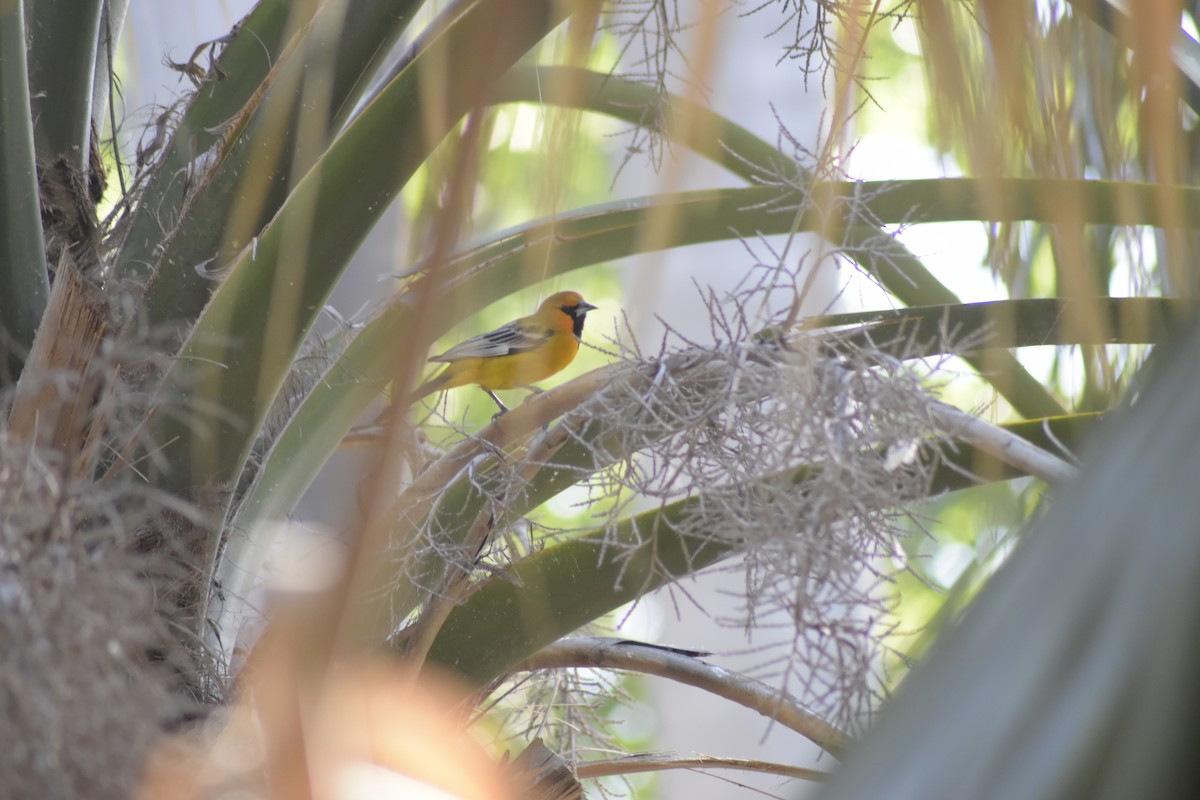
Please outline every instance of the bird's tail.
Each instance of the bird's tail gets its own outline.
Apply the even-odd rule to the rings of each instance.
[[[454,388],[448,385],[455,376],[453,369],[445,368],[437,375],[421,384],[409,394],[405,401],[404,405],[410,405],[444,388]]]

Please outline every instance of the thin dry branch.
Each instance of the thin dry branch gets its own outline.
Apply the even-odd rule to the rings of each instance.
[[[519,671],[589,667],[630,671],[659,676],[702,689],[751,709],[799,733],[834,755],[841,754],[850,740],[849,735],[807,708],[796,699],[765,683],[704,662],[684,651],[626,640],[601,637],[574,637],[554,643],[520,665]]]
[[[818,770],[753,759],[724,758],[708,756],[683,757],[667,753],[645,753],[575,764],[576,776],[581,779],[596,779],[604,777],[678,769],[696,770],[715,769],[730,769],[765,773],[815,782],[825,782],[829,777],[829,773]]]
[[[1075,468],[1056,456],[1022,438],[980,418],[942,402],[932,401],[929,406],[930,417],[936,429],[944,434],[972,445],[1005,463],[1053,484],[1063,483],[1073,478],[1078,472]]]

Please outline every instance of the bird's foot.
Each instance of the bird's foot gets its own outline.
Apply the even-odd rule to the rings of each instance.
[[[491,397],[500,410],[491,418],[494,423],[498,418],[509,411],[508,407],[498,398],[494,392],[488,389],[484,388],[484,391]]]

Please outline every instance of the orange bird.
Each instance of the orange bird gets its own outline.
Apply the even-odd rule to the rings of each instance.
[[[538,391],[532,384],[556,374],[570,364],[578,352],[586,314],[597,307],[586,302],[578,292],[566,291],[554,294],[547,298],[532,315],[520,318],[490,332],[470,338],[440,355],[430,358],[429,362],[443,362],[448,365],[436,376],[419,386],[408,399],[411,403],[435,392],[471,384],[479,385],[498,405],[502,414],[508,410],[494,392],[500,390],[523,388]]]

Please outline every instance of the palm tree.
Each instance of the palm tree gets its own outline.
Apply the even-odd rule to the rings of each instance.
[[[785,151],[664,85],[680,48],[674,11],[661,4],[470,0],[438,8],[406,0],[263,1],[227,36],[178,66],[197,86],[145,133],[132,172],[113,165],[99,135],[110,115],[111,56],[126,2],[31,0],[0,12],[1,321],[8,402],[3,438],[3,618],[7,769],[15,794],[111,796],[268,782],[281,795],[321,792],[339,756],[424,775],[402,754],[402,733],[417,729],[451,753],[432,708],[477,707],[513,675],[591,665],[669,675],[746,704],[843,755],[887,689],[879,676],[905,509],[931,494],[1028,474],[1073,484],[906,684],[828,791],[1013,793],[1032,784],[1044,795],[1089,791],[1102,763],[1115,787],[1170,788],[1174,729],[1143,735],[1175,697],[1185,699],[1186,619],[1163,588],[1189,576],[1187,478],[1191,344],[1178,333],[1189,314],[1192,186],[1188,153],[1196,46],[1165,7],[1128,19],[1108,3],[1018,4],[784,4],[785,22],[799,33],[787,52],[830,77],[832,131],[845,131],[887,27],[915,11],[942,145],[975,177],[869,183],[840,179],[837,135],[817,154]],[[809,230],[885,289],[900,309],[800,319],[806,272],[785,250],[726,312],[712,305],[720,345],[625,357],[536,396],[491,423],[476,419],[431,448],[428,438],[455,427],[396,402],[368,431],[372,453],[354,516],[344,522],[345,566],[321,588],[275,595],[263,637],[246,654],[235,646],[265,529],[287,517],[380,392],[406,398],[434,341],[496,301],[564,274],[634,253]],[[582,114],[612,117],[639,130],[652,149],[687,148],[723,167],[746,185],[587,204],[495,232],[471,212],[494,157],[487,146],[498,110],[516,102],[552,110],[546,170],[566,164]],[[566,637],[625,604],[716,563],[747,564],[748,614],[786,608],[796,621],[793,691],[712,670],[693,652]],[[386,303],[324,336],[312,332],[362,239],[408,186],[417,250]],[[949,220],[987,222],[1008,299],[962,304],[888,227]],[[1012,408],[1013,423],[999,427],[931,399],[915,363],[957,354]],[[581,482],[607,497],[587,529],[517,543],[547,501]],[[1046,343],[1082,348],[1085,382],[1079,397],[1042,385],[1011,350]],[[1079,475],[1052,452],[1083,440],[1097,414],[1137,397]],[[589,69],[596,40],[645,43],[634,78]],[[451,695],[415,692],[409,678],[441,668],[461,682]],[[782,280],[797,302],[769,320],[749,311]],[[1143,386],[1143,346],[1163,343],[1179,353]],[[1126,557],[1136,511],[1159,492],[1153,528]],[[1057,747],[1034,774],[1008,757],[1046,738]],[[1134,651],[1152,653],[1158,682],[1133,694]],[[980,755],[953,775],[931,762],[961,748]],[[1105,297],[1118,270],[1131,270],[1136,297]],[[1110,456],[1139,445],[1137,481]],[[707,9],[695,21],[702,32],[737,22]],[[1145,231],[1155,239],[1141,262],[1123,256]],[[259,748],[259,756],[237,766],[220,754]],[[1143,635],[1146,613],[1174,621]],[[360,751],[349,733],[366,729],[376,739]],[[99,218],[107,181],[114,211]],[[1057,721],[1050,738],[1029,721]]]

